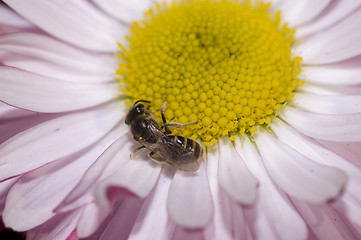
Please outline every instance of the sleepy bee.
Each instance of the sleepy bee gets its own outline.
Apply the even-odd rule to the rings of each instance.
[[[169,127],[173,127],[180,128],[194,123],[183,124],[171,122],[172,123],[166,123],[166,119],[164,114],[165,102],[161,109],[161,114],[163,122],[162,128],[156,121],[152,111],[145,107],[143,103],[149,104],[151,101],[143,100],[137,100],[134,104],[126,116],[125,123],[130,126],[131,133],[135,141],[139,142],[142,145],[133,150],[133,156],[141,149],[146,148],[151,151],[148,156],[156,162],[166,162],[184,171],[197,171],[199,168],[199,164],[197,160],[203,155],[203,149],[197,142],[191,139],[180,136],[172,135]]]

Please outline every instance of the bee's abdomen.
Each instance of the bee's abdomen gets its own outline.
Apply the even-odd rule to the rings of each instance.
[[[200,145],[195,141],[191,139],[180,136],[173,135],[169,135],[171,136],[168,136],[173,142],[178,144],[188,151],[191,152],[192,152],[192,154],[195,158],[199,158],[202,154],[202,151]]]

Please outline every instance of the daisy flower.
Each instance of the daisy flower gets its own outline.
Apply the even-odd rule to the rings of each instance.
[[[65,1],[27,0],[4,0],[6,6],[0,6],[0,209],[5,227],[27,234],[27,239],[338,239],[360,239],[361,193],[360,147],[361,135],[361,94],[360,42],[361,0],[335,0],[303,1],[273,0],[269,3],[255,0],[186,0],[159,2],[149,0],[123,1],[119,0]],[[165,106],[164,113],[167,122],[192,123],[182,128],[172,128],[173,134],[198,142],[205,154],[198,160],[199,170],[192,172],[183,171],[169,164],[152,161],[145,149],[134,157],[130,156],[141,140],[134,139],[124,121],[129,109],[136,100],[151,101],[146,107],[154,113],[154,119],[162,125],[161,106]]]

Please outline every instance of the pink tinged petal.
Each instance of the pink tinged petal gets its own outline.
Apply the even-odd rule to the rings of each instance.
[[[86,170],[95,160],[111,143],[115,141],[119,133],[120,129],[115,129],[87,151],[82,151],[60,161],[53,162],[26,174],[12,187],[7,197],[3,217],[5,224],[10,227],[18,231],[25,231],[35,227],[47,221],[55,215],[54,210],[64,198],[76,185]]]
[[[128,1],[108,0],[94,0],[92,1],[102,9],[114,17],[129,24],[133,21],[139,19],[143,16],[143,12],[145,11],[151,6],[152,2],[151,0],[138,0]]]
[[[51,162],[79,151],[96,142],[112,129],[120,120],[124,113],[121,109],[124,109],[123,102],[109,104],[90,111],[69,114],[43,123],[21,133],[15,136],[0,146],[0,155],[2,156],[0,160],[0,179],[5,179],[27,172]]]
[[[302,219],[289,201],[287,196],[280,192],[268,175],[257,150],[254,144],[246,136],[241,136],[241,139],[237,138],[235,142],[235,147],[237,151],[243,158],[247,166],[260,182],[259,189],[259,196],[258,201],[254,207],[245,209],[246,220],[249,224],[251,233],[254,239],[273,239],[277,240],[282,239],[286,240],[291,239],[307,239],[307,228]]]
[[[323,64],[336,62],[351,58],[361,54],[361,33],[359,30],[359,24],[361,21],[361,11],[358,11],[340,23],[328,30],[319,34],[300,44],[297,49],[302,57],[305,64]]]
[[[298,133],[293,129],[282,122],[278,120],[273,120],[272,129],[280,140],[287,144],[297,151],[302,153],[307,157],[322,164],[326,164],[340,169],[347,173],[348,178],[348,182],[341,197],[335,202],[333,204],[337,209],[349,219],[360,226],[359,221],[359,216],[361,216],[361,196],[359,192],[359,186],[361,186],[361,170],[341,157],[319,145],[318,143],[311,139],[303,136]]]
[[[352,95],[330,96],[320,95],[305,93],[295,93],[295,96],[292,102],[296,107],[301,108],[307,111],[316,113],[325,114],[346,114],[361,113],[361,95]]]
[[[20,177],[16,177],[16,178],[11,179],[1,182],[0,183],[0,215],[2,215],[3,209],[4,211],[6,197],[8,193],[11,188],[19,178]]]
[[[279,6],[286,21],[289,22],[292,27],[294,27],[309,22],[320,14],[332,1],[330,0],[323,0],[315,1],[309,0],[303,1],[283,1]]]
[[[0,67],[0,100],[17,107],[39,112],[61,112],[77,110],[94,106],[115,99],[119,94],[116,87],[112,84],[85,84],[68,82],[52,79],[28,72],[13,68],[7,67]]]
[[[78,210],[69,212],[68,213],[58,214],[43,224],[35,228],[28,231],[27,234],[27,240],[39,240],[37,239],[46,240],[63,240],[68,238],[74,231],[76,229],[79,218],[82,212],[82,208]]]
[[[151,238],[156,239],[170,239],[171,234],[174,230],[175,225],[170,223],[166,206],[167,196],[168,191],[172,180],[169,177],[168,173],[174,172],[174,169],[164,164],[163,170],[169,170],[165,173],[161,174],[157,184],[153,192],[146,198],[144,203],[135,222],[129,237],[127,238],[130,240],[141,240],[148,239],[151,235]]]
[[[306,135],[318,139],[328,140],[332,141],[347,142],[361,141],[361,114],[339,115],[326,115],[307,112],[296,109],[288,106],[284,106],[282,111],[279,112],[279,116],[290,125]]]
[[[0,17],[1,15],[0,21],[0,25],[8,25],[21,28],[32,28],[35,26],[17,14],[9,8],[5,6],[1,5],[0,6]]]
[[[264,130],[260,129],[255,138],[256,143],[264,162],[266,168],[274,181],[286,192],[290,195],[303,200],[315,203],[322,203],[335,198],[340,194],[347,180],[347,177],[345,173],[335,168],[326,166],[313,161],[289,147]]]
[[[29,0],[24,2],[20,0],[6,0],[5,2],[12,8],[27,19],[52,35],[58,38],[81,48],[97,51],[105,51],[112,52],[117,50],[116,42],[119,40],[119,35],[124,35],[126,31],[125,26],[117,23],[95,11],[89,2],[69,2],[66,4],[57,1],[35,0]],[[115,37],[114,33],[118,33]]]
[[[15,118],[28,116],[35,115],[36,113],[17,108],[14,107],[9,105],[2,102],[0,102],[0,118],[1,120],[6,119],[10,119]]]
[[[300,38],[316,33],[333,25],[341,20],[357,9],[357,7],[361,5],[361,0],[343,0],[341,1],[332,1],[330,5],[328,5],[326,9],[315,19],[309,24],[299,27],[296,32],[296,38]]]
[[[144,154],[139,154],[136,158],[132,159],[129,153],[122,158],[127,159],[127,163],[121,167],[109,177],[103,180],[98,183],[95,191],[96,197],[96,201],[101,207],[108,208],[117,200],[132,197],[145,198],[153,188],[157,181],[161,170],[161,165],[150,160],[148,156]]]
[[[14,34],[8,34],[0,37],[0,56],[4,65],[12,66],[54,78],[58,78],[68,80],[79,82],[103,82],[108,81],[115,75],[115,71],[117,67],[117,60],[112,54],[96,53],[88,53],[78,49],[52,38],[43,35],[31,33],[16,33]]]
[[[330,205],[322,205],[320,206],[316,205],[312,205],[301,201],[293,200],[295,206],[306,221],[317,239],[337,240],[340,239],[361,239],[361,235],[349,224],[347,220],[345,221],[342,216],[337,213]]]
[[[108,217],[105,221],[96,232],[96,233],[89,237],[88,240],[119,240],[119,238],[123,239],[127,239],[139,213],[144,201],[143,199],[135,198],[131,198],[123,201],[117,204],[113,210],[111,211],[112,215]]]
[[[62,211],[60,212],[67,211],[73,209],[90,202],[94,201],[94,192],[97,183],[110,175],[126,164],[130,160],[126,157],[131,151],[134,146],[131,138],[127,135],[123,135],[128,132],[128,128],[124,123],[121,128],[122,130],[118,135],[120,138],[116,141],[108,148],[104,152],[89,168],[85,173],[82,178],[77,185],[61,203],[55,210],[57,212]]]
[[[325,85],[319,84],[305,83],[300,90],[301,92],[312,93],[318,95],[359,95],[361,91],[361,85]]]
[[[213,207],[212,198],[204,165],[204,163],[202,163],[198,172],[186,172],[177,170],[173,179],[168,195],[168,200],[167,205],[170,218],[178,225],[185,228],[192,229],[203,228],[209,223],[213,215]]]
[[[255,200],[258,182],[256,178],[252,175],[244,163],[242,158],[238,154],[234,148],[230,140],[220,139],[220,144],[219,167],[218,177],[220,185],[225,189],[230,196],[241,203],[246,205],[251,204]]]
[[[307,66],[302,69],[302,71],[307,77],[307,81],[319,84],[330,85],[354,85],[361,84],[361,67],[334,66]]]
[[[241,239],[247,239],[247,232],[246,225],[244,217],[243,210],[240,205],[231,199],[220,186],[218,180],[218,170],[219,166],[218,162],[219,158],[219,148],[217,145],[214,152],[208,152],[207,157],[207,174],[209,179],[209,183],[213,199],[214,205],[214,216],[210,224],[209,223],[204,231],[204,239],[220,239],[224,240]]]

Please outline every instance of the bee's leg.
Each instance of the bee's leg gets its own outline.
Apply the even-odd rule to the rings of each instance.
[[[146,148],[144,146],[140,146],[136,148],[135,148],[132,153],[131,155],[131,159],[132,157],[134,160],[136,153],[137,155],[137,151],[138,153],[141,149]]]
[[[158,162],[164,162],[167,160],[163,158],[163,157],[159,155],[159,149],[157,149],[153,150],[153,151],[149,153],[149,157],[155,161]]]
[[[151,103],[151,101],[147,100],[138,100],[133,104],[135,105],[140,102],[149,103]]]
[[[170,129],[169,130],[168,126],[166,122],[166,119],[164,114],[165,106],[166,108],[166,103],[165,101],[161,108],[161,116],[164,124],[163,125],[161,128],[162,129],[164,128],[166,134],[168,134],[168,135],[172,133]]]

